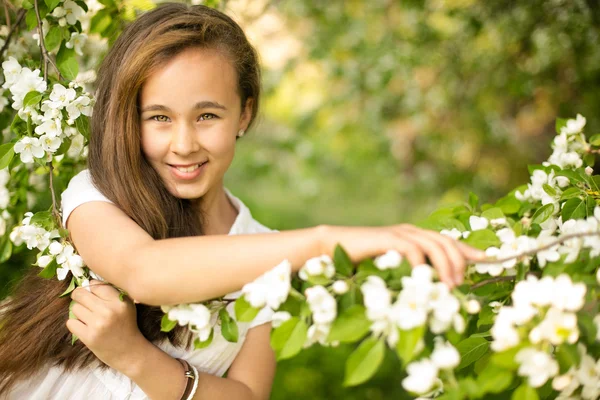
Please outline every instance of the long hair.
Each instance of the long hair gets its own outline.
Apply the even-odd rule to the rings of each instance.
[[[246,38],[242,30],[232,19],[220,12],[207,7],[172,3],[164,4],[141,16],[124,30],[107,55],[98,71],[96,102],[91,120],[88,166],[96,187],[155,239],[203,235],[202,218],[189,200],[177,198],[169,193],[158,174],[150,165],[142,153],[140,138],[140,115],[138,97],[141,87],[147,78],[184,50],[191,48],[210,49],[222,52],[237,72],[238,90],[243,110],[247,100],[253,98],[251,124],[256,117],[260,93],[260,71],[256,52]],[[18,381],[29,377],[42,368],[48,366],[62,366],[67,371],[86,366],[98,359],[79,341],[72,346],[70,342],[70,333],[65,325],[68,315],[69,297],[58,298],[68,285],[68,281],[46,280],[38,277],[33,269],[21,281],[11,297],[2,305],[0,325],[0,393],[6,392]],[[137,304],[137,323],[143,335],[152,342],[168,340],[175,346],[190,346],[190,333],[182,326],[168,333],[160,331],[161,308]]]

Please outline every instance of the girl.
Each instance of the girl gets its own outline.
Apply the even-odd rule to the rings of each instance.
[[[247,208],[223,187],[223,177],[234,156],[236,140],[254,123],[260,99],[260,74],[256,55],[239,26],[226,15],[207,7],[166,4],[140,17],[122,33],[100,67],[89,149],[89,170],[76,175],[63,195],[63,218],[78,251],[90,269],[127,293],[141,305],[118,301],[115,289],[95,284],[90,292],[78,288],[73,294],[75,319],[65,320],[70,299],[58,297],[68,282],[45,281],[30,275],[23,281],[3,313],[4,329],[0,331],[0,393],[8,393],[8,398],[81,399],[165,398],[268,399],[274,371],[274,357],[269,345],[269,312],[264,309],[253,323],[240,324],[239,343],[228,343],[216,333],[213,344],[206,349],[192,350],[193,335],[181,326],[168,333],[160,332],[161,305],[197,302],[221,296],[236,298],[239,288],[287,258],[296,272],[309,258],[332,253],[338,242],[346,248],[354,262],[395,248],[414,265],[430,259],[443,281],[451,285],[461,282],[466,260],[481,257],[481,253],[438,234],[407,225],[374,228],[325,226],[275,233],[253,220]],[[194,394],[183,371],[193,369],[178,359],[187,360],[201,371]],[[81,338],[73,347],[69,342],[70,332]]]

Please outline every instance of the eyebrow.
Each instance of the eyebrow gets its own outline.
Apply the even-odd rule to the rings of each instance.
[[[217,102],[209,101],[202,101],[195,104],[193,108],[195,110],[199,109],[214,108],[218,109],[227,110],[225,106]],[[157,104],[153,104],[145,107],[141,109],[141,113],[152,111],[171,111],[169,107],[162,105]]]

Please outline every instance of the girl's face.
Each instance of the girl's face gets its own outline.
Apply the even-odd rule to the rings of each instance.
[[[142,86],[139,98],[141,114],[141,142],[144,155],[154,169],[158,172],[170,193],[179,198],[188,199],[197,199],[223,184],[223,176],[233,160],[237,133],[241,129],[247,129],[251,115],[251,99],[242,112],[237,87],[237,75],[229,60],[216,51],[208,49],[187,49],[150,76]]]

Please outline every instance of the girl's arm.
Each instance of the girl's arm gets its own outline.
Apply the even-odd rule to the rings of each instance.
[[[115,205],[104,202],[89,202],[75,208],[67,222],[72,239],[79,253],[92,270],[128,293],[137,301],[152,305],[166,305],[202,301],[218,297],[239,289],[287,258],[296,271],[310,258],[325,254],[332,255],[335,245],[339,243],[345,247],[353,261],[382,254],[390,249],[395,249],[407,257],[413,265],[424,262],[426,255],[438,271],[441,279],[450,285],[460,282],[465,268],[465,259],[482,257],[483,253],[438,234],[406,225],[373,228],[365,227],[333,227],[325,226],[274,233],[245,235],[215,235],[155,240]]]
[[[133,381],[152,399],[178,400],[183,392],[186,384],[183,367],[179,362],[144,338],[138,328],[136,322],[135,306],[129,298],[119,301],[119,292],[110,286],[93,280],[89,291],[79,287],[71,294],[75,304],[72,309],[77,319],[68,319],[67,328],[74,334],[103,362],[127,376]],[[198,388],[193,399],[251,399],[269,399],[275,368],[275,357],[269,343],[270,333],[270,324],[263,324],[248,331],[245,342],[230,369],[226,379],[206,373],[200,372]]]

